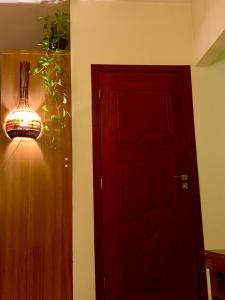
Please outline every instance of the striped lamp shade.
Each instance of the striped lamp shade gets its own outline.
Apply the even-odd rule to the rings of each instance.
[[[29,138],[36,139],[41,136],[43,125],[42,127],[42,122],[40,117],[29,105],[28,97],[29,85],[29,77],[30,63],[25,61],[20,62],[20,93],[17,107],[11,112],[9,114],[6,119],[5,126],[5,130],[7,135],[11,140],[17,137],[24,138]]]

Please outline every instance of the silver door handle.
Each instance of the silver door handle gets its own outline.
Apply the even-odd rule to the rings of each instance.
[[[181,180],[182,181],[188,181],[188,175],[187,174],[184,174],[180,175],[173,176],[175,177],[173,178],[177,178]]]

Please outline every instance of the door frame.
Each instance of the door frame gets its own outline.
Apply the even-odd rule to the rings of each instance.
[[[99,74],[103,72],[124,72],[128,73],[132,72],[153,73],[178,73],[182,75],[184,79],[184,85],[185,109],[189,118],[189,122],[187,124],[188,142],[189,148],[188,150],[190,159],[191,178],[193,178],[193,194],[194,198],[193,203],[195,209],[192,217],[194,225],[196,229],[195,236],[195,243],[196,247],[198,272],[199,300],[208,300],[207,292],[206,273],[204,255],[204,248],[202,224],[200,196],[198,180],[197,160],[195,138],[195,133],[193,112],[191,76],[190,66],[176,66],[170,65],[166,66],[152,65],[107,65],[91,64],[92,96],[92,124],[93,146],[93,174],[94,196],[94,229],[95,251],[95,265],[96,287],[96,300],[105,300],[104,285],[105,287],[104,278],[103,238],[103,228],[102,185],[102,172],[101,137],[101,109],[100,105],[101,97],[99,78]]]

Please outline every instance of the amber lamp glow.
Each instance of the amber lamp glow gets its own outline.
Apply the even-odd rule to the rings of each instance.
[[[19,98],[18,103],[15,109],[11,112],[9,114],[6,119],[5,126],[5,130],[9,138],[13,139],[17,137],[24,138],[29,138],[36,139],[41,136],[42,130],[42,124],[40,116],[30,107],[28,93],[29,95],[29,79],[30,63],[26,61],[22,61],[20,64],[20,77]]]

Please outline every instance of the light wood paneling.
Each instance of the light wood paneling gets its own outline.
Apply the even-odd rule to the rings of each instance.
[[[71,120],[69,120],[67,128],[57,133],[58,143],[56,149],[44,135],[37,141],[19,140],[9,141],[2,128],[0,134],[0,300],[72,300],[72,181],[71,128]],[[32,68],[36,65],[40,56],[40,52],[11,52],[4,53],[2,59],[1,94],[1,118],[2,125],[8,112],[15,107],[18,97],[19,75],[19,61],[24,60],[30,61]],[[44,100],[45,92],[38,78],[30,76],[30,92],[31,106],[42,116],[43,112],[40,108]],[[66,87],[68,95],[70,95],[70,67],[69,54],[65,53],[65,68],[67,72],[67,80]]]

